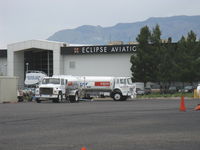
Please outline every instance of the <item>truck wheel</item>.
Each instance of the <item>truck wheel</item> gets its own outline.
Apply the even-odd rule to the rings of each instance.
[[[52,102],[55,103],[59,103],[59,100],[57,99],[52,99]]]
[[[77,93],[73,96],[69,96],[69,101],[72,103],[80,101],[79,100],[78,94]]]
[[[114,92],[113,99],[116,101],[121,101],[122,99],[122,94],[118,92],[116,92],[115,94]]]
[[[61,102],[63,98],[62,93],[63,92],[59,92],[58,97],[57,98],[52,100],[54,102],[52,103],[57,103]]]
[[[75,96],[69,96],[69,101],[72,103],[76,102],[75,101]]]
[[[59,92],[58,98],[58,102],[62,102],[63,98],[62,92]]]
[[[75,95],[75,100],[74,98],[75,102],[79,102],[79,97],[77,93]]]
[[[38,97],[36,100],[37,103],[41,103],[41,101]]]

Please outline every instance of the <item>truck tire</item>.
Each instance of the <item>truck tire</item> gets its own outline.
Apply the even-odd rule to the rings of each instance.
[[[58,102],[62,102],[63,101],[63,97],[62,92],[59,92],[58,99],[57,97],[58,101]]]
[[[38,97],[36,100],[37,103],[41,103],[41,101]]]
[[[69,96],[69,101],[72,103],[79,102],[79,97],[77,93],[73,96]]]
[[[57,98],[52,100],[54,102],[52,103],[57,103],[62,102],[63,97],[62,92],[59,92],[58,97]]]
[[[116,101],[121,101],[123,97],[121,93],[119,92],[115,92],[113,95],[113,99]]]
[[[52,99],[52,102],[55,103],[59,103],[59,100],[57,99]]]

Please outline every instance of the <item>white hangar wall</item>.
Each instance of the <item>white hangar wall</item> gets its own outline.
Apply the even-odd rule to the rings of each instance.
[[[74,55],[64,55],[63,58],[64,70],[64,74],[75,75],[79,75],[98,76],[131,76],[131,72],[130,68],[131,68],[130,58],[132,54],[130,53],[119,53],[117,54],[102,54]]]

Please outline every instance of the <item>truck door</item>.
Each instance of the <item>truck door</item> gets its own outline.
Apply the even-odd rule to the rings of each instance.
[[[120,78],[120,87],[122,90],[123,95],[127,95],[127,94],[129,90],[129,88],[127,84],[127,79],[125,78]]]

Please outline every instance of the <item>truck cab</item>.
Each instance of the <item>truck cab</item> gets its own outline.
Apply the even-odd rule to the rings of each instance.
[[[42,81],[38,88],[37,88],[35,93],[36,99],[36,100],[38,103],[42,101],[43,100],[47,100],[51,99],[54,102],[58,102],[63,100],[63,97],[65,93],[65,88],[67,80],[66,80],[63,78],[48,77],[44,77]]]
[[[79,100],[79,90],[80,90],[79,86],[79,82],[77,78],[73,76],[63,75],[55,75],[51,77],[44,77],[42,81],[38,88],[36,90],[36,100],[39,104],[42,100],[51,100],[56,103],[63,101],[64,99],[67,100],[69,99],[71,103],[72,102],[78,102]]]
[[[135,92],[136,88],[134,83],[133,85],[131,78],[127,77],[115,77],[114,81],[114,85],[113,90],[111,94],[111,96],[114,100],[118,101],[121,100],[125,100],[129,97],[134,98],[136,94],[136,90]]]

